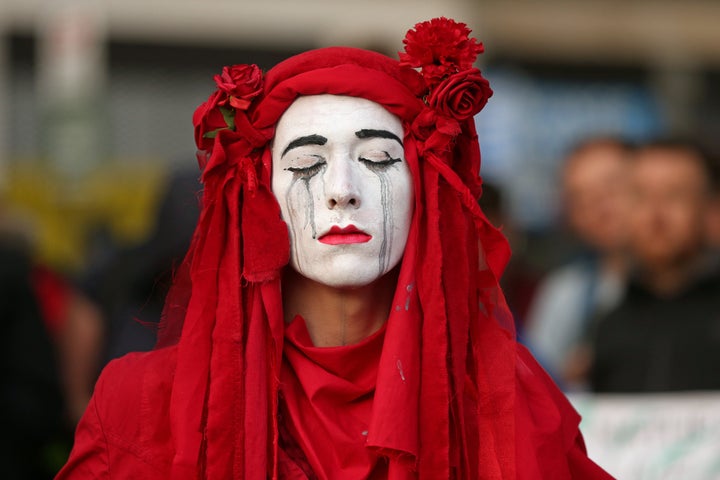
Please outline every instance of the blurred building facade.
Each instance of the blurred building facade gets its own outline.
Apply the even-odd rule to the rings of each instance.
[[[622,130],[638,137],[664,130],[696,132],[709,139],[720,139],[720,35],[720,4],[712,1],[569,1],[432,0],[367,1],[360,4],[327,0],[253,2],[221,0],[106,1],[64,0],[50,3],[37,0],[0,0],[0,189],[7,203],[32,212],[39,221],[33,227],[43,255],[52,263],[71,269],[82,265],[84,242],[89,232],[105,224],[113,237],[129,242],[146,235],[164,171],[194,161],[191,115],[212,89],[212,76],[225,64],[251,62],[267,68],[300,50],[338,44],[374,49],[392,55],[401,47],[402,34],[415,23],[439,15],[466,21],[487,48],[482,67],[495,87],[495,97],[478,121],[487,176],[510,191],[511,211],[525,228],[542,228],[552,220],[556,206],[554,175],[562,151],[575,138],[590,130]]]

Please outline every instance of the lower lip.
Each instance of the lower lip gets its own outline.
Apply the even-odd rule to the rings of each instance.
[[[362,233],[349,233],[347,234],[331,234],[325,235],[318,239],[319,242],[330,245],[352,244],[361,243],[365,243],[369,241],[372,237],[369,235]]]

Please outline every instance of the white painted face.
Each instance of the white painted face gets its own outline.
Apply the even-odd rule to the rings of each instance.
[[[302,276],[335,288],[352,288],[370,284],[394,268],[402,257],[407,239],[413,206],[412,178],[406,162],[402,143],[403,129],[400,120],[377,103],[362,98],[328,95],[299,97],[285,112],[277,125],[272,152],[273,169],[272,189],[280,204],[283,218],[288,223],[291,243],[291,265]]]

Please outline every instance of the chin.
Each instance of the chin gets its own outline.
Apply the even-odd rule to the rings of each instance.
[[[300,271],[301,274],[317,282],[330,287],[340,289],[352,289],[364,287],[371,284],[380,278],[376,269],[372,272],[355,270],[338,270],[330,272],[325,271],[321,272],[308,272]]]
[[[378,273],[378,258],[369,259],[362,257],[353,259],[343,258],[335,258],[330,261],[315,260],[314,262],[310,262],[310,268],[293,265],[298,273],[303,276],[323,285],[334,288],[341,289],[351,289],[362,288],[375,282],[384,276],[387,272]]]
[[[355,278],[351,279],[334,278],[332,279],[316,279],[316,281],[326,286],[339,290],[353,290],[362,288],[367,286],[373,283],[377,278],[371,279],[359,279]]]

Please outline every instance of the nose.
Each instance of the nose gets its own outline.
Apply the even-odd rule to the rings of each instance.
[[[348,208],[360,208],[361,198],[351,158],[337,158],[330,161],[324,177],[326,204],[329,209]]]

